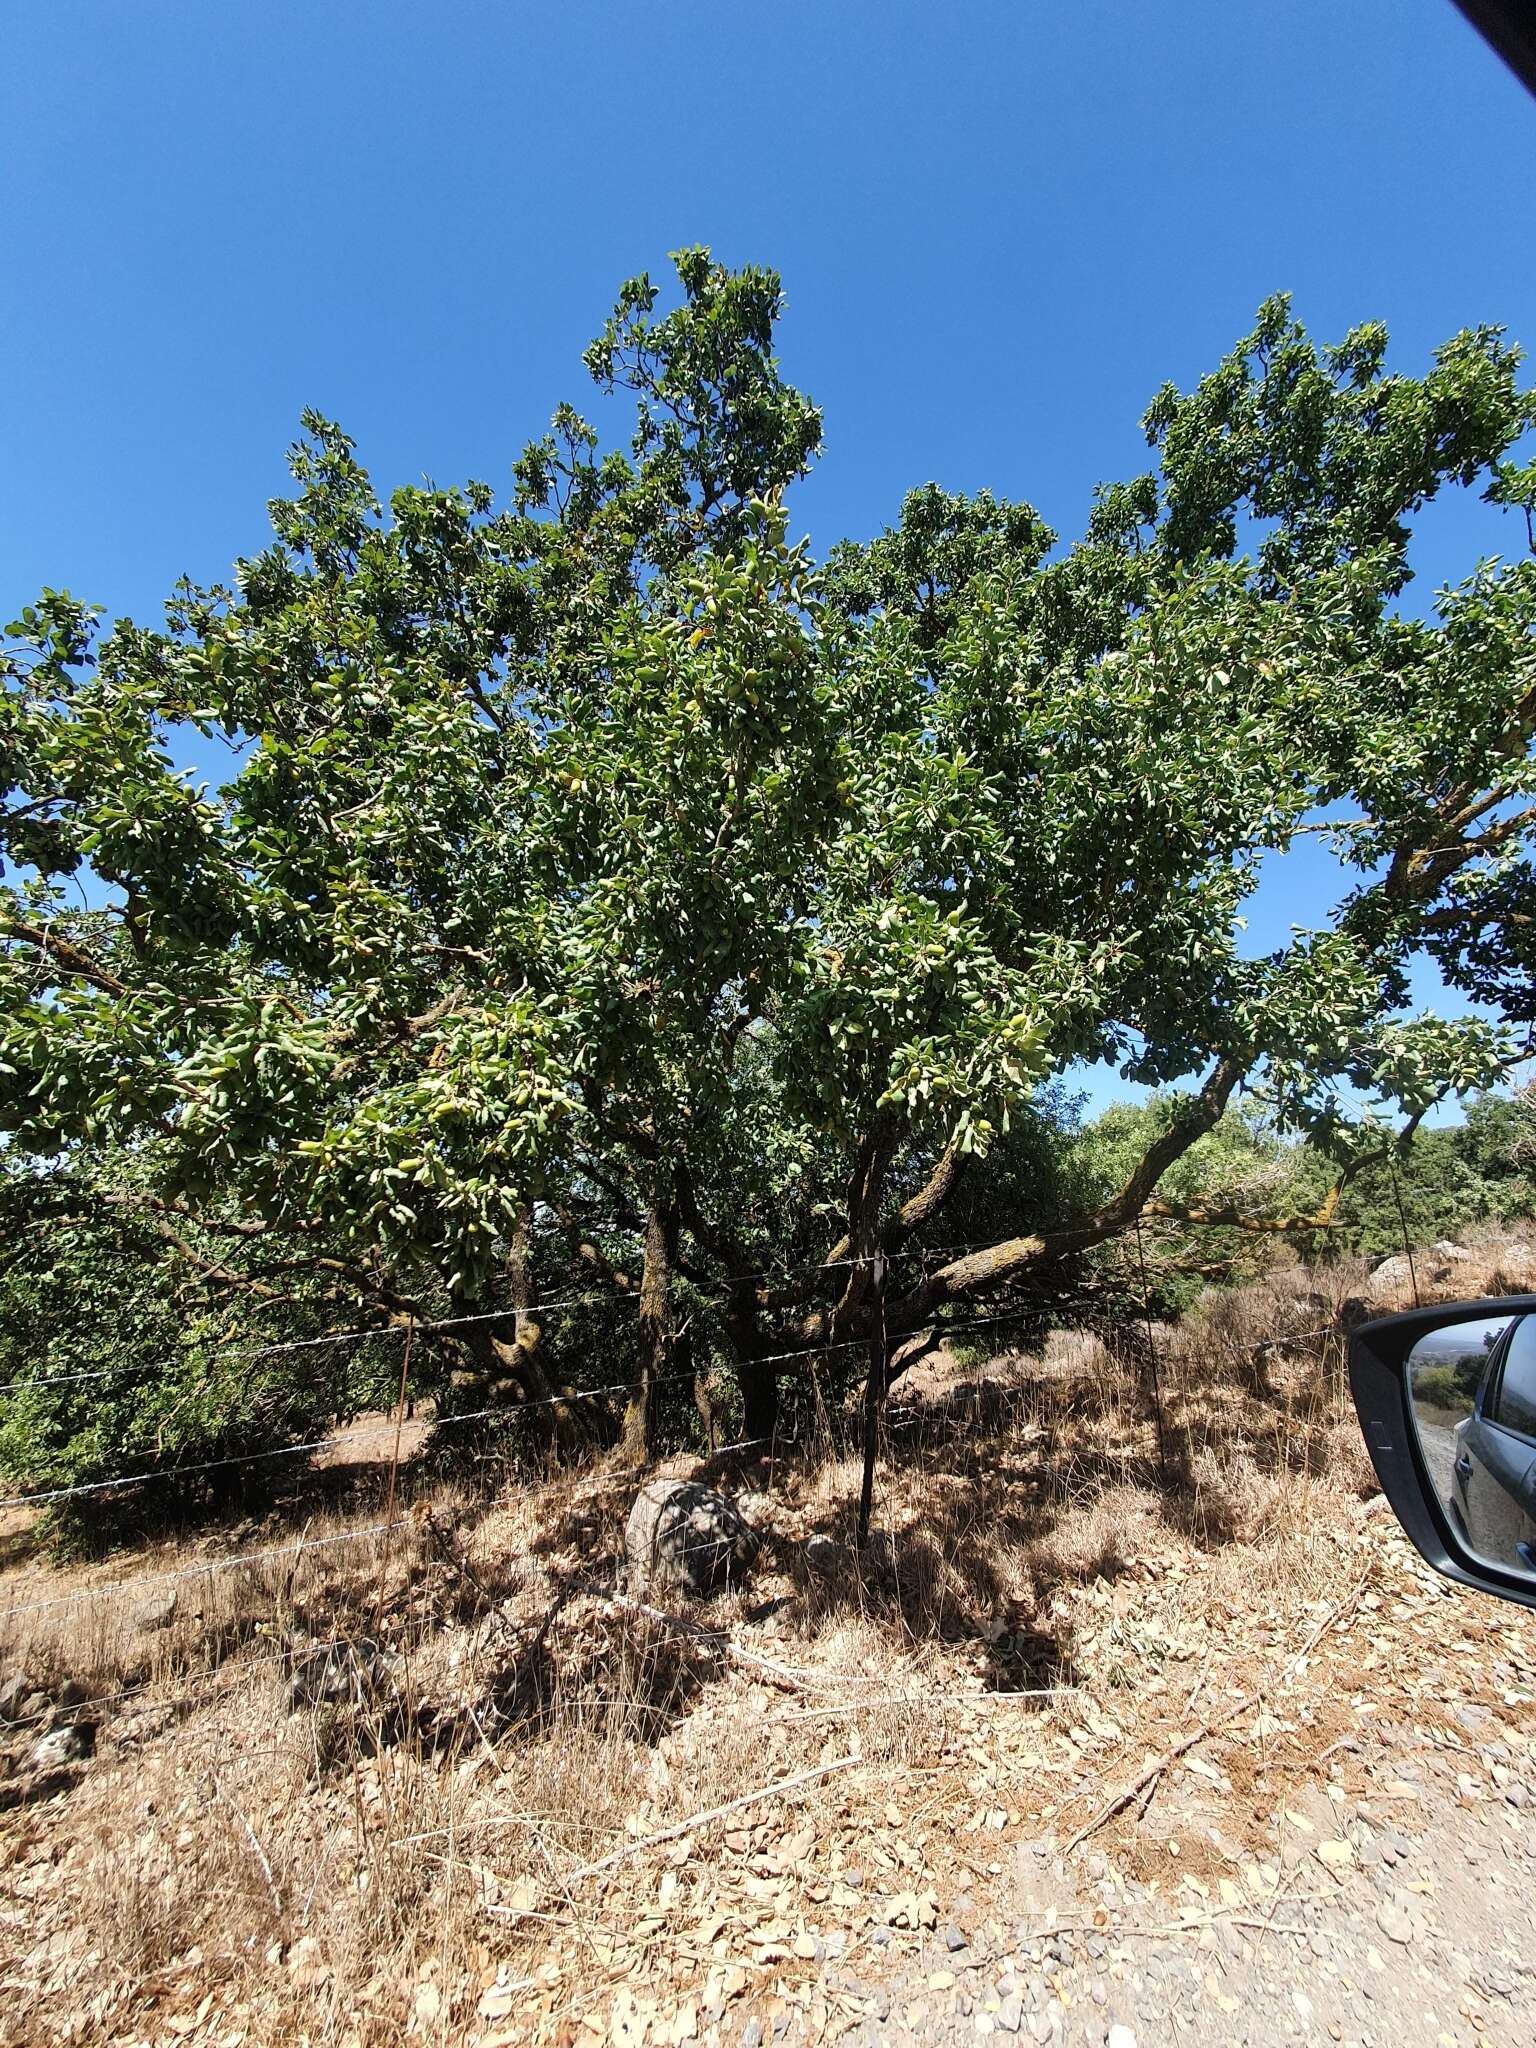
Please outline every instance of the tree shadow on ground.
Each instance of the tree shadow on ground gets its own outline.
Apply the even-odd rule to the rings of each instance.
[[[1066,1581],[1108,1580],[1136,1568],[1147,1551],[1174,1542],[1212,1551],[1253,1536],[1292,1480],[1323,1474],[1338,1449],[1342,1399],[1336,1374],[1315,1358],[1269,1361],[1265,1373],[1195,1372],[1189,1358],[1162,1357],[1155,1402],[1148,1360],[1083,1344],[1079,1358],[1008,1360],[890,1404],[876,1479],[875,1528],[862,1554],[857,1551],[855,1493],[833,1491],[814,1512],[814,1533],[833,1539],[847,1568],[825,1581],[799,1566],[804,1626],[856,1612],[915,1641],[976,1642],[990,1686],[1019,1692],[1072,1684],[1071,1654],[1051,1612],[1052,1595]]]
[[[856,1544],[856,1416],[825,1417],[819,1443],[766,1458],[732,1451],[673,1463],[677,1473],[729,1493],[756,1491],[795,1505],[794,1532],[769,1545],[769,1573],[754,1612],[738,1604],[727,1626],[758,1625],[768,1616],[806,1637],[855,1617],[902,1645],[972,1646],[986,1685],[1003,1692],[1048,1694],[1074,1684],[1070,1630],[1051,1610],[1061,1584],[1113,1578],[1135,1568],[1148,1549],[1175,1542],[1211,1549],[1243,1540],[1293,1477],[1322,1472],[1339,1439],[1339,1387],[1326,1362],[1277,1352],[1257,1371],[1202,1371],[1174,1346],[1159,1359],[1162,1430],[1151,1397],[1150,1360],[1074,1339],[1058,1357],[1010,1358],[893,1395],[886,1414],[877,1479],[875,1540],[860,1554]],[[440,1520],[431,1501],[442,1467],[427,1461],[396,1475],[395,1513],[410,1526],[398,1536],[388,1588],[378,1560],[338,1551],[310,1565],[297,1601],[280,1560],[252,1582],[235,1611],[208,1615],[187,1654],[198,1668],[245,1662],[262,1632],[297,1627],[315,1638],[425,1640],[455,1627],[482,1632],[468,1694],[377,1721],[376,1738],[444,1754],[515,1730],[551,1733],[567,1718],[655,1743],[726,1670],[721,1641],[689,1620],[620,1612],[607,1598],[619,1581],[624,1516],[646,1472],[609,1462],[536,1480],[529,1522],[498,1549],[472,1545],[473,1531],[536,1476],[502,1460],[478,1468]],[[206,1538],[212,1564],[230,1552],[298,1537],[316,1515],[381,1517],[390,1486],[388,1459],[286,1472],[261,1494],[259,1520],[242,1498]],[[831,1538],[844,1564],[823,1576],[809,1568],[803,1544],[812,1532]],[[576,1597],[595,1593],[576,1629],[557,1619]]]

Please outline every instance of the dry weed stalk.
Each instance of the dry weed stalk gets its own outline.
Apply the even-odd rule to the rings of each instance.
[[[1306,1337],[1364,1277],[1292,1268],[1205,1304],[1178,1329],[1160,1331],[1169,1483],[1137,1371],[1084,1331],[1053,1332],[1038,1355],[929,1360],[892,1405],[869,1552],[828,1581],[806,1571],[800,1545],[813,1532],[850,1540],[861,1472],[824,1415],[820,1448],[742,1476],[770,1490],[774,1536],[760,1582],[683,1619],[608,1596],[635,1474],[597,1471],[498,1499],[437,1488],[383,1544],[333,1516],[238,1569],[156,1553],[145,1565],[183,1570],[168,1626],[147,1632],[135,1622],[136,1581],[92,1599],[99,1569],[59,1577],[81,1600],[12,1616],[3,1664],[99,1697],[132,1690],[107,1718],[88,1790],[51,1812],[46,1871],[39,1823],[22,1806],[6,1823],[0,1949],[16,1994],[9,2039],[66,2009],[79,2042],[106,2041],[192,1989],[235,2007],[250,2041],[393,2041],[414,2011],[464,2012],[492,1962],[535,1985],[565,1943],[596,1967],[680,1846],[706,1872],[734,1801],[781,1780],[781,1792],[739,1815],[755,1842],[787,1796],[817,1830],[862,1779],[885,1787],[963,1753],[956,1700],[1013,1699],[1010,1744],[1098,1717],[1132,1750],[1175,1692],[1193,1702],[1232,1646],[1339,1593],[1342,1527],[1363,1485],[1344,1427],[1337,1342]],[[375,1634],[399,1661],[390,1697],[287,1707],[282,1642],[298,1626],[321,1638]],[[1039,1762],[997,1763],[1004,1797],[1038,1797]]]

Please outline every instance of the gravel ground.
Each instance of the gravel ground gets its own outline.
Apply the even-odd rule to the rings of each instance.
[[[1441,1499],[1449,1503],[1454,1497],[1454,1478],[1455,1440],[1452,1428],[1426,1424],[1421,1416],[1419,1426],[1419,1438],[1430,1473]]]
[[[874,2002],[872,2018],[841,2036],[846,2043],[885,2040],[967,2041],[994,2034],[1042,2044],[1146,2048],[1170,2040],[1238,2045],[1327,2040],[1361,2046],[1536,2041],[1536,1821],[1525,1801],[1536,1789],[1511,1778],[1506,1798],[1458,1808],[1431,1777],[1405,1775],[1396,1798],[1335,1808],[1324,1798],[1316,1825],[1355,1848],[1357,1865],[1335,1885],[1301,1834],[1271,1903],[1240,1913],[1216,1907],[1170,1934],[1167,1905],[1110,1876],[1102,1853],[1087,1858],[1087,1882],[1076,1888],[1049,1839],[1023,1849],[1017,1859],[1014,1903],[1024,1910],[1011,1927],[961,1906],[914,1967],[885,1975],[872,1955],[828,1981]],[[1054,1906],[1061,1931],[1041,1932]],[[810,2039],[787,2022],[779,2038]]]
[[[1076,1885],[1049,1837],[1022,1847],[998,1900],[958,1899],[917,1960],[883,1968],[879,1939],[826,1971],[825,1990],[866,2003],[869,2016],[836,2035],[847,2044],[911,2040],[957,2042],[995,2035],[1061,2048],[1149,2048],[1168,2041],[1231,2044],[1330,2041],[1369,2047],[1536,2041],[1536,1786],[1511,1776],[1500,1795],[1461,1805],[1456,1789],[1404,1763],[1388,1797],[1336,1805],[1319,1794],[1311,1837],[1298,1829],[1268,1904],[1224,1905],[1218,1883],[1210,1910],[1191,1905],[1187,1926],[1171,1930],[1167,1900],[1111,1875],[1107,1856],[1091,1852]],[[809,2018],[787,2012],[774,2021],[749,2020],[738,2034],[743,2046],[817,2039]],[[1316,1856],[1317,1841],[1348,1842],[1356,1857],[1339,1882]],[[1001,1897],[1011,1893],[1012,1923],[996,1916]],[[1484,1762],[1498,1764],[1505,1745],[1494,1741]]]
[[[1226,1469],[1249,1532],[1187,1538],[1148,1495],[1120,1486],[1076,1512],[1047,1558],[1052,1592],[997,1636],[925,1634],[915,1656],[892,1646],[897,1597],[878,1569],[842,1608],[839,1591],[760,1574],[751,1605],[712,1614],[734,1654],[674,1695],[670,1719],[600,1750],[586,1718],[546,1742],[450,1750],[446,1768],[398,1743],[317,1768],[315,1725],[287,1715],[271,1653],[224,1659],[200,1684],[130,1695],[101,1721],[94,1753],[39,1781],[21,1727],[1,1742],[0,2040],[115,2044],[367,2048],[417,2038],[445,2048],[767,2048],[989,2038],[1101,2048],[1329,2041],[1369,2048],[1530,2048],[1536,2033],[1536,1617],[1430,1575],[1379,1500],[1330,1485],[1278,1483],[1233,1456]],[[924,1474],[927,1491],[892,1515],[916,1592],[943,1590],[930,1542],[951,1511],[962,1515],[945,1559],[972,1615],[1037,1433],[988,1440],[988,1466]],[[591,1593],[565,1602],[546,1641],[554,1680],[576,1689],[637,1653],[631,1605]],[[384,1842],[421,1893],[424,1916],[382,1956],[351,1876]],[[487,1686],[450,1611],[433,1658],[416,1647],[418,1700],[451,1709]],[[517,1827],[530,1804],[560,1820],[541,1867]],[[490,1517],[478,1532],[483,1571],[527,1531]],[[153,1644],[198,1643],[207,1620],[190,1599]],[[466,1862],[450,1891],[436,1823],[447,1812]],[[305,1569],[339,1601],[336,1561],[316,1543]],[[582,1570],[591,1536],[576,1522],[555,1561]],[[379,1566],[364,1556],[354,1582],[375,1612]],[[401,1586],[418,1601],[430,1592],[400,1555]],[[811,1493],[780,1511],[826,1517]],[[1132,1519],[1130,1553],[1102,1547]],[[1044,1675],[1030,1661],[1044,1639],[1056,1661]]]
[[[1443,1581],[1400,1638],[1391,1599],[1378,1612],[1371,1707],[1351,1699],[1362,1732],[1321,1755],[1312,1782],[1292,1787],[1278,1807],[1216,1770],[1171,1769],[1139,1814],[1126,1813],[1069,1857],[1049,1833],[1017,1845],[988,1882],[946,1899],[918,1951],[877,1925],[843,1956],[829,1953],[821,1985],[827,2008],[792,2009],[720,2031],[740,2043],[968,2041],[995,2035],[1064,2048],[1154,2048],[1171,2041],[1255,2048],[1278,2042],[1335,2042],[1365,2048],[1522,2048],[1536,2040],[1536,1755],[1528,1691],[1488,1688],[1489,1668],[1456,1631],[1464,1616],[1503,1628],[1510,1611],[1443,1588]],[[1254,1851],[1255,1827],[1270,1834],[1273,1852]],[[1446,1722],[1436,1728],[1424,1711],[1436,1696]],[[1158,1871],[1155,1885],[1129,1873]]]

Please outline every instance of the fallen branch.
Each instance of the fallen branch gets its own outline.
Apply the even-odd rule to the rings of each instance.
[[[580,1881],[616,1867],[635,1856],[690,1833],[717,1820],[776,1795],[810,1784],[864,1761],[860,1755],[849,1755],[773,1782],[629,1844],[603,1858],[563,1874],[561,1885],[567,1889]],[[516,1919],[523,1917],[521,1907],[492,1905],[484,1909],[494,1915]]]
[[[783,1689],[799,1692],[828,1690],[836,1684],[851,1682],[846,1678],[821,1679],[742,1648],[722,1631],[703,1627],[624,1595],[612,1595],[614,1604],[717,1647],[728,1660],[762,1672]]]
[[[1082,1694],[1086,1688],[1078,1685],[1062,1685],[1058,1686],[1035,1688],[994,1688],[981,1695],[982,1699],[993,1704],[1030,1700],[1077,1696]]]
[[[1354,1608],[1369,1579],[1369,1571],[1360,1578],[1347,1596],[1324,1617],[1298,1651],[1266,1682],[1165,1750],[1130,1784],[1117,1793],[1069,1839],[1061,1854],[1066,1856],[1161,1778],[1170,1766],[1190,1750],[1260,1703],[1271,1689],[1282,1680],[1287,1670],[1304,1659],[1333,1625]]]
[[[1302,1938],[1308,1935],[1310,1929],[1276,1922],[1247,1913],[1218,1909],[1187,1919],[1145,1926],[1114,1926],[1092,1922],[1080,1923],[1062,1922],[1032,1930],[1019,1940],[1030,1942],[1045,1942],[1060,1934],[1099,1936],[1107,1942],[1144,1938],[1163,1939],[1180,1934],[1199,1933],[1212,1926],[1225,1925]],[[1303,1904],[1311,1902],[1312,1894],[1295,1901]]]

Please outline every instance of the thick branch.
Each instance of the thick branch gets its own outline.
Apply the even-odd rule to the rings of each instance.
[[[78,976],[105,993],[122,999],[130,994],[126,985],[81,948],[50,927],[41,927],[7,917],[0,925],[0,937],[9,937],[30,945],[56,962],[68,972]]]
[[[896,1250],[937,1215],[951,1196],[963,1173],[968,1155],[961,1152],[956,1141],[952,1140],[945,1148],[924,1186],[906,1202],[880,1234],[881,1247],[888,1251]],[[849,1256],[850,1240],[846,1233],[826,1254],[825,1264],[834,1264]]]
[[[1230,1204],[1187,1206],[1160,1200],[1149,1201],[1141,1213],[1148,1217],[1174,1221],[1192,1226],[1233,1228],[1256,1235],[1296,1233],[1336,1227],[1338,1220],[1334,1214],[1341,1185],[1336,1183],[1317,1213],[1279,1217],[1258,1216],[1241,1210]]]
[[[567,1209],[556,1207],[552,1209],[568,1239],[576,1258],[623,1294],[633,1294],[636,1283],[628,1273],[612,1264],[599,1246],[583,1235],[579,1222]]]
[[[1379,890],[1393,903],[1412,903],[1430,898],[1455,873],[1476,858],[1493,851],[1536,824],[1536,807],[1531,807],[1470,837],[1456,837],[1451,843],[1400,849],[1394,856]]]
[[[1181,1106],[1172,1123],[1148,1148],[1120,1190],[1092,1216],[1057,1230],[1018,1237],[957,1258],[923,1278],[906,1296],[887,1300],[886,1321],[892,1335],[921,1329],[944,1305],[986,1293],[1015,1280],[1030,1269],[1043,1267],[1122,1233],[1142,1214],[1164,1172],[1219,1122],[1244,1070],[1234,1059],[1220,1059],[1198,1094]],[[846,1332],[837,1324],[838,1310],[822,1310],[805,1317],[787,1333],[785,1347],[819,1344]]]
[[[237,1271],[199,1252],[163,1217],[151,1217],[151,1226],[159,1237],[167,1243],[205,1278],[222,1285],[253,1294],[262,1299],[275,1300],[288,1298],[286,1291],[269,1285],[260,1279]]]

